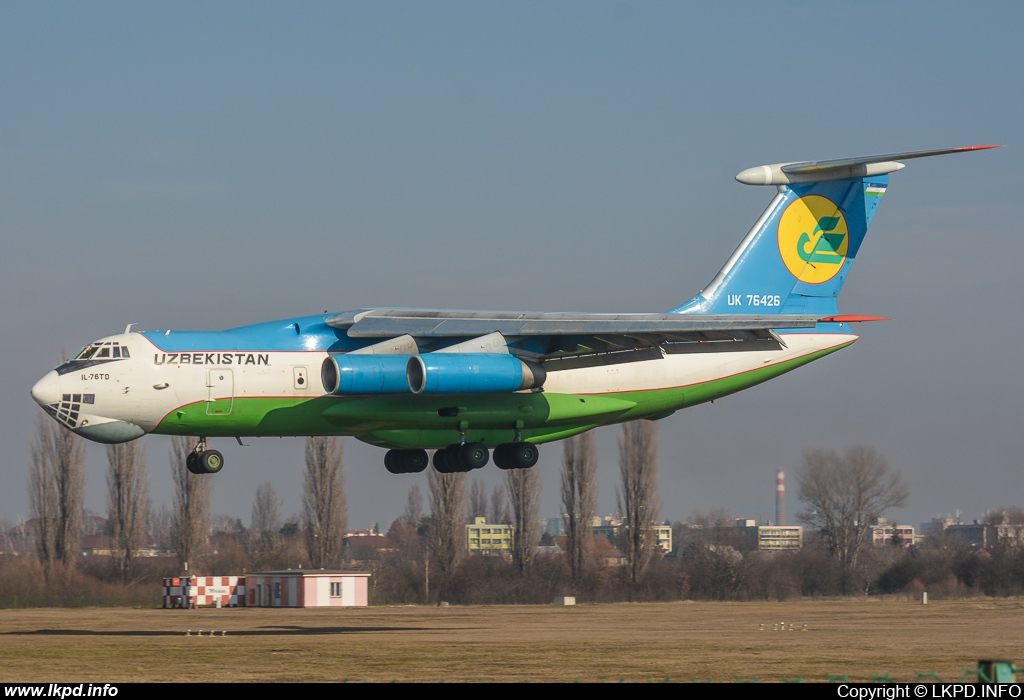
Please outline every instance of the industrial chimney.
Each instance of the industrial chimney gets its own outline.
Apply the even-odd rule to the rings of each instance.
[[[776,525],[781,526],[785,526],[785,495],[784,472],[781,468],[777,473],[776,500]]]

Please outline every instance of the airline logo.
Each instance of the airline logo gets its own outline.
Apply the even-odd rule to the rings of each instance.
[[[835,277],[841,269],[846,260],[849,244],[849,235],[845,217],[831,200],[819,195],[810,195],[800,198],[790,204],[781,217],[778,228],[778,243],[781,256],[787,268],[799,281],[811,284],[825,283]]]

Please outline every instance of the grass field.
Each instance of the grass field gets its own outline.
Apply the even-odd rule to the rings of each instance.
[[[757,679],[762,682],[801,677],[805,682],[826,680],[826,674],[845,675],[854,682],[889,673],[897,681],[913,681],[918,673],[936,672],[944,681],[959,680],[965,666],[973,668],[980,658],[1002,658],[1024,663],[1024,603],[1013,601],[932,601],[927,606],[907,601],[841,600],[785,603],[686,603],[585,605],[563,608],[550,606],[390,607],[327,610],[213,609],[190,610],[74,609],[0,609],[0,682],[165,682],[340,681],[489,682],[564,681],[672,681]],[[772,631],[773,624],[784,622],[797,631]]]

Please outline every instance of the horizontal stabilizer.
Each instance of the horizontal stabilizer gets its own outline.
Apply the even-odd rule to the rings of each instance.
[[[926,150],[827,160],[770,164],[746,169],[736,175],[736,180],[744,184],[753,185],[783,185],[877,176],[897,171],[905,167],[899,161],[948,154],[998,148],[998,145],[977,145],[953,148]]]

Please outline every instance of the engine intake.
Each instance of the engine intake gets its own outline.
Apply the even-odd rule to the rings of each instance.
[[[408,358],[406,366],[407,389],[417,394],[500,393],[540,388],[546,379],[546,372],[540,365],[522,360],[514,356],[501,354],[429,353]]]

